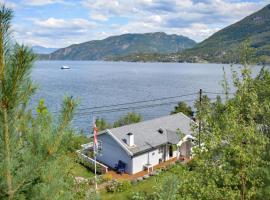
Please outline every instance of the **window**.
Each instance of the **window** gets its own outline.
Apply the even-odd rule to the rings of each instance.
[[[98,147],[97,151],[99,154],[102,150],[102,141],[98,140]]]

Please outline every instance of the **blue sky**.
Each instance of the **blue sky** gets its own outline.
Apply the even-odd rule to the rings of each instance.
[[[47,47],[65,47],[72,44],[91,40],[102,39],[112,35],[117,35],[127,33],[140,33],[161,31],[170,34],[177,34],[186,36],[199,42],[205,39],[217,31],[233,23],[258,10],[270,3],[270,0],[0,0],[1,3],[5,3],[14,10],[13,31],[14,38],[20,43],[24,43],[28,45],[39,45]]]

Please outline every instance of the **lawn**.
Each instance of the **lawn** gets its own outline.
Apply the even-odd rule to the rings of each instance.
[[[72,173],[73,173],[75,177],[79,176],[78,177],[90,178],[94,176],[94,173],[85,167],[83,166],[79,163],[75,162],[73,165]]]
[[[161,173],[158,175],[154,176],[142,181],[132,185],[132,188],[122,192],[110,193],[107,192],[106,189],[104,189],[100,192],[101,198],[103,200],[116,200],[114,199],[121,200],[125,200],[130,199],[130,198],[134,192],[154,192],[156,186],[160,185],[166,177],[174,175],[175,177],[175,175],[179,176],[183,170],[183,166],[177,165],[175,165],[170,169]]]

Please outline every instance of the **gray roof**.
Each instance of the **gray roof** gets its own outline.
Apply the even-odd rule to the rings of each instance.
[[[158,118],[133,124],[107,130],[121,143],[121,145],[134,155],[134,154],[138,154],[167,143],[176,144],[180,141],[180,138],[176,131],[180,130],[180,131],[186,135],[192,135],[191,124],[195,122],[182,113],[177,114],[171,115]],[[125,142],[128,138],[127,134],[131,132],[134,136],[134,141],[135,145],[132,147],[128,146]],[[159,129],[163,129],[163,133],[159,133]]]

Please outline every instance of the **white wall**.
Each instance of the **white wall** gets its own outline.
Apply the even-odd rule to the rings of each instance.
[[[155,165],[159,164],[159,159],[162,159],[162,154],[161,152],[160,154],[158,149],[154,149],[156,150],[153,150],[137,156],[135,157],[133,157],[132,166],[132,173],[134,174],[144,170],[144,167],[142,167],[146,164],[148,164],[148,159],[150,164]]]
[[[144,170],[144,168],[143,166],[148,163],[148,159],[149,161],[149,163],[154,166],[159,164],[159,159],[162,159],[162,161],[164,157],[162,152],[160,153],[159,154],[159,149],[156,149],[152,150],[143,154],[133,157],[132,162],[132,173],[134,174]],[[169,149],[167,146],[166,155],[166,160],[170,159],[177,156],[177,151],[174,151],[173,153],[173,157],[169,157]],[[165,148],[163,147],[164,148],[163,153],[165,149]]]
[[[187,157],[190,157],[191,155],[191,148],[192,146],[191,141],[187,140],[189,141],[187,141],[183,143],[182,144],[180,147],[180,155]]]
[[[98,140],[102,142],[102,145],[101,154],[97,156],[97,160],[112,168],[114,168],[116,164],[118,164],[119,159],[127,164],[126,172],[128,173],[132,173],[132,165],[131,158],[127,153],[111,136],[107,134],[103,134],[99,136],[98,135]]]

